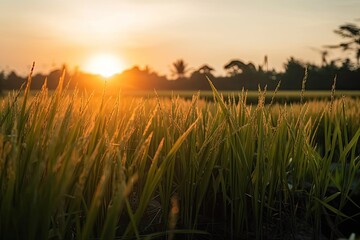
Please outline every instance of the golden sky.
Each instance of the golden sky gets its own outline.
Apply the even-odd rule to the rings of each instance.
[[[137,65],[141,67],[147,65],[161,74],[169,74],[170,64],[181,57],[194,69],[205,63],[215,68],[215,74],[221,74],[224,65],[231,59],[239,59],[245,62],[251,61],[257,65],[262,64],[265,54],[269,59],[269,67],[281,70],[284,62],[291,56],[307,61],[320,64],[321,60],[320,54],[311,48],[319,48],[327,44],[337,44],[341,39],[332,32],[341,24],[355,22],[360,16],[360,0],[264,0],[260,1],[210,0],[97,0],[84,1],[66,0],[1,0],[0,7],[0,71],[16,69],[19,74],[27,74],[32,61],[36,61],[36,70],[45,72],[66,62],[71,67],[77,66],[84,69],[91,56],[99,54],[111,54],[117,57],[121,64],[122,69]],[[334,53],[329,59],[338,57]]]

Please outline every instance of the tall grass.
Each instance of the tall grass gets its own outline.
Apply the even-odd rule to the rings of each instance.
[[[270,234],[274,237],[295,236],[303,230],[299,225],[309,228],[314,239],[320,238],[324,220],[332,229],[334,236],[340,236],[337,226],[343,221],[351,217],[341,211],[348,203],[353,202],[352,197],[359,184],[359,141],[360,133],[357,100],[346,99],[332,100],[330,110],[328,102],[309,102],[298,105],[264,105],[266,91],[260,91],[258,106],[246,105],[246,92],[225,101],[212,84],[214,102],[204,102],[196,93],[190,102],[176,96],[166,100],[157,96],[140,98],[104,95],[99,97],[76,91],[70,93],[62,84],[63,76],[55,93],[48,93],[46,86],[32,98],[29,94],[29,82],[23,93],[13,92],[3,99],[0,109],[0,239],[59,239],[174,238],[179,234],[189,239],[198,238],[203,234],[212,234],[214,238],[254,238],[261,239]],[[360,213],[358,208],[353,215]]]

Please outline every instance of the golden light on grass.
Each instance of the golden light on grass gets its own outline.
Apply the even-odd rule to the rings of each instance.
[[[85,64],[83,68],[83,70],[89,73],[96,74],[100,75],[106,78],[110,77],[117,73],[122,72],[120,71],[124,70],[124,66],[120,59],[114,55],[110,54],[100,54],[90,57],[88,60]]]

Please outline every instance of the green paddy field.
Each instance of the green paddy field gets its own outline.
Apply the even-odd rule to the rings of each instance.
[[[125,92],[118,94],[93,94],[63,89],[61,84],[55,92],[46,91],[31,92],[29,87],[2,95],[0,107],[0,239],[336,239],[354,234],[359,237],[360,167],[360,92],[276,92],[217,92],[215,88],[210,92]]]

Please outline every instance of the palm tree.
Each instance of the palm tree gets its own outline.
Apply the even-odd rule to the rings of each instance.
[[[360,27],[359,27],[354,24],[346,24],[342,25],[336,30],[334,32],[339,35],[347,41],[345,41],[336,45],[334,45],[326,46],[329,48],[339,48],[343,50],[344,51],[355,51],[355,56],[357,63],[358,66],[360,66]]]
[[[177,75],[178,80],[179,79],[184,77],[186,73],[190,70],[188,67],[188,65],[184,60],[180,59],[176,61],[172,64],[172,68],[173,67],[171,70],[173,75]]]

